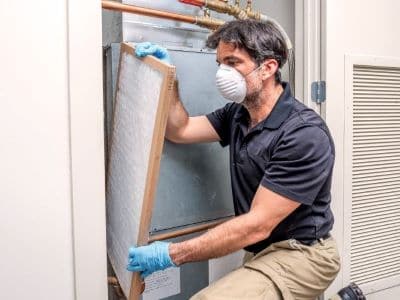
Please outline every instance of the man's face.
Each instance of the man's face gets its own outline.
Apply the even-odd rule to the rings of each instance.
[[[234,68],[245,78],[247,87],[247,92],[245,102],[257,97],[262,89],[262,79],[258,71],[252,72],[259,67],[258,66],[246,51],[235,46],[231,43],[226,43],[221,41],[217,48],[217,62],[220,64],[224,64]]]

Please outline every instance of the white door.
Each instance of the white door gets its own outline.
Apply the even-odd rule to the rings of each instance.
[[[322,20],[324,41],[323,45],[324,75],[327,85],[326,120],[335,140],[336,148],[336,160],[333,187],[333,207],[336,218],[334,235],[338,241],[342,258],[342,268],[340,274],[327,293],[332,294],[352,280],[361,286],[368,299],[399,299],[400,291],[400,51],[400,19],[398,15],[400,8],[400,2],[395,0],[339,0],[331,1],[323,0]]]

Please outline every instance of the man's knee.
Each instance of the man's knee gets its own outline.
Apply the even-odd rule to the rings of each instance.
[[[281,300],[282,298],[280,291],[270,278],[257,271],[242,267],[228,274],[202,290],[193,296],[190,300],[235,300],[233,299],[248,300],[266,299],[275,300]]]

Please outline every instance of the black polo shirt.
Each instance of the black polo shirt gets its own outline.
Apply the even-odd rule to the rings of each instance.
[[[333,140],[325,123],[319,115],[293,97],[287,84],[283,83],[284,90],[270,114],[262,121],[250,130],[248,130],[250,117],[246,108],[240,104],[231,103],[207,116],[221,139],[221,146],[230,146],[230,167],[234,206],[236,215],[244,214],[249,211],[254,196],[260,184],[266,188],[294,201],[302,204],[278,225],[267,239],[244,248],[252,252],[258,252],[274,242],[293,238],[305,243],[309,243],[328,234],[333,225],[333,215],[330,208],[332,171],[335,157]]]

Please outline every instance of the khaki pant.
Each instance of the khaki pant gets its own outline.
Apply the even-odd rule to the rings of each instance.
[[[250,260],[245,262],[243,266],[220,279],[198,293],[191,298],[191,300],[232,300],[236,299],[245,300],[259,300],[313,300],[325,291],[325,290],[335,278],[340,268],[340,260],[335,240],[332,238],[321,241],[312,246],[308,246],[301,244],[295,240],[288,240],[275,243],[271,245],[253,257],[244,257]]]

